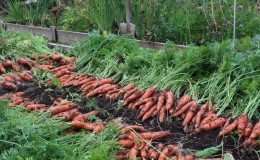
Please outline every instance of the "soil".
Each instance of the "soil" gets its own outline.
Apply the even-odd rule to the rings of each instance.
[[[82,97],[78,105],[80,112],[85,113],[97,108],[101,109],[101,113],[97,116],[103,121],[109,121],[115,119],[121,119],[122,122],[131,125],[141,125],[145,127],[147,131],[153,131],[170,130],[172,134],[164,138],[158,139],[153,142],[155,144],[161,142],[165,144],[177,144],[181,148],[187,150],[187,149],[194,150],[202,150],[211,147],[216,146],[222,142],[224,142],[224,146],[223,150],[232,154],[236,160],[258,160],[257,155],[253,153],[251,154],[242,152],[242,143],[237,141],[238,137],[231,135],[224,138],[220,138],[217,136],[219,132],[218,129],[198,134],[185,133],[181,124],[178,120],[174,120],[170,118],[165,122],[160,124],[155,116],[148,119],[144,122],[136,119],[137,114],[139,110],[130,110],[126,107],[118,107],[118,100],[109,100],[104,97],[93,98],[89,99],[83,98]],[[12,91],[0,89],[0,96],[7,93],[24,91],[25,93],[24,97],[28,97],[32,101],[50,106],[53,105],[52,98],[68,98],[69,100],[73,100],[73,97],[70,96],[70,92],[79,94],[81,93],[79,89],[74,87],[71,87],[66,90],[62,90],[62,91],[53,85],[48,88],[45,87],[39,88],[36,83],[22,83],[16,91]],[[223,153],[216,153],[215,156],[220,157]]]

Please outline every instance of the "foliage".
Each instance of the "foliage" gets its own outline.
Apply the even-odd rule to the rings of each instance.
[[[118,132],[113,124],[109,124],[102,133],[93,133],[81,132],[70,135],[63,132],[70,127],[70,124],[63,122],[59,119],[55,119],[49,118],[47,114],[38,114],[30,113],[19,107],[15,107],[9,108],[7,102],[2,100],[0,102],[1,107],[0,116],[1,123],[0,124],[1,129],[0,136],[0,159],[88,159],[92,160],[101,159],[112,159],[116,153],[117,143],[115,138]]]
[[[259,100],[260,92],[256,89],[260,87],[258,82],[260,77],[259,54],[259,38],[257,36],[252,39],[250,37],[246,37],[236,42],[236,49],[233,48],[233,42],[229,40],[219,43],[214,43],[198,47],[191,46],[186,49],[180,50],[173,47],[177,47],[173,42],[168,42],[163,50],[157,52],[150,50],[141,48],[133,41],[124,37],[110,35],[106,36],[90,36],[80,43],[76,45],[72,53],[77,56],[77,68],[79,72],[90,74],[100,77],[111,77],[116,81],[125,84],[133,82],[140,88],[146,88],[154,85],[158,90],[169,88],[175,93],[180,96],[186,93],[190,94],[192,97],[202,103],[210,100],[213,101],[215,107],[219,108],[219,114],[230,113],[223,111],[231,110],[234,116],[238,115],[243,112],[248,114],[249,118],[256,118],[260,115],[257,112],[260,102]]]
[[[36,37],[29,34],[18,33],[9,31],[8,32],[4,32],[0,33],[0,58],[3,59],[10,59],[22,57],[29,57],[33,55],[34,54],[46,54],[50,52],[50,51],[46,45],[47,45],[47,43],[45,39],[41,37]]]
[[[196,157],[201,158],[207,158],[211,157],[218,152],[219,152],[223,144],[221,142],[219,145],[204,149],[205,150],[196,151],[195,153]]]
[[[57,0],[39,0],[35,3],[29,4],[23,4],[23,2],[18,0],[10,0],[12,1],[8,1],[7,8],[5,9],[6,15],[4,18],[5,21],[10,22],[17,22],[21,24],[34,25],[49,26],[47,25],[53,21],[51,13],[50,14],[49,9],[57,4]]]

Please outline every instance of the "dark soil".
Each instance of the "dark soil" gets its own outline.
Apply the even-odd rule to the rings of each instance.
[[[144,122],[136,119],[137,114],[139,110],[130,110],[126,108],[118,107],[118,100],[110,101],[103,97],[99,97],[97,98],[92,98],[90,99],[82,98],[78,105],[80,112],[85,113],[91,111],[95,109],[100,109],[102,113],[97,116],[103,121],[109,121],[115,119],[120,119],[124,123],[132,125],[141,125],[145,127],[149,131],[153,131],[170,130],[172,134],[168,137],[155,140],[154,144],[161,142],[165,144],[177,144],[180,148],[194,150],[202,150],[211,147],[216,146],[222,142],[224,142],[224,146],[223,150],[232,154],[236,160],[258,160],[257,154],[242,153],[242,143],[238,142],[238,137],[230,136],[226,136],[224,139],[217,137],[219,131],[218,129],[198,134],[190,134],[185,133],[181,124],[178,120],[174,120],[170,118],[164,123],[160,124],[156,117],[149,118]],[[61,90],[53,85],[48,88],[44,87],[40,88],[34,83],[22,83],[16,91],[12,91],[0,89],[0,96],[4,94],[14,92],[18,92],[22,91],[26,93],[24,97],[30,98],[30,100],[41,104],[45,104],[49,106],[53,105],[52,98],[66,98],[69,100],[74,100],[70,93],[75,93],[79,94],[81,93],[79,89],[74,87],[67,88],[66,90]],[[218,153],[214,155],[219,158],[223,153]]]

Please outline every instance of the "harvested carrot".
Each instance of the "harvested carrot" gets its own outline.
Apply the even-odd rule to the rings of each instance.
[[[139,113],[139,116],[138,114],[137,118],[141,118],[151,107],[155,104],[157,100],[158,99],[154,100],[156,99],[151,99],[153,100],[148,101],[145,105],[141,110]]]
[[[176,154],[174,153],[178,153],[179,149],[179,147],[177,146],[171,145],[167,145],[169,152],[169,154],[170,156]]]
[[[13,99],[12,104],[13,105],[19,105],[25,100],[23,98],[19,97],[20,98]]]
[[[176,110],[178,110],[188,103],[191,99],[192,98],[188,95],[183,95],[178,101],[177,99]]]
[[[121,155],[116,155],[115,159],[118,160],[126,160],[128,156],[127,155],[123,155],[119,154]]]
[[[85,87],[84,90],[85,93],[97,87],[101,86],[105,84],[113,84],[114,83],[112,79],[110,78],[106,78],[108,79],[102,79],[98,81],[97,82],[92,84]]]
[[[26,58],[19,58],[17,61],[17,62],[26,67],[30,69],[32,68],[32,65],[30,59]]]
[[[247,138],[248,137],[249,137],[251,133],[253,128],[253,124],[250,122],[248,122],[246,127],[245,130],[244,135],[243,136]]]
[[[160,154],[158,152],[151,148],[152,149],[149,149],[150,160],[151,159],[158,159],[158,158]]]
[[[165,102],[166,98],[164,93],[161,93],[158,98],[157,106],[157,110],[161,110],[161,109],[163,106]]]
[[[169,155],[169,151],[168,147],[165,147],[162,151],[158,159],[159,160],[166,160],[166,157],[170,156]]]
[[[140,136],[143,138],[148,140],[161,138],[167,136],[171,134],[170,131],[160,131],[156,132],[152,132],[140,133]]]
[[[139,152],[140,151],[135,148],[131,148],[128,154],[128,159],[132,160],[136,158],[138,156]]]
[[[171,91],[167,91],[166,94],[166,108],[167,110],[171,109],[174,103],[174,95]]]
[[[199,105],[193,105],[189,110],[184,119],[184,120],[182,124],[184,126],[188,124],[192,119],[195,115],[196,110],[198,106]]]
[[[10,75],[8,75],[16,81],[21,81],[22,80],[21,77],[16,74],[12,73]]]
[[[134,141],[132,140],[119,140],[119,145],[125,148],[132,148],[134,145]]]
[[[68,70],[60,70],[62,71],[58,71],[58,72],[54,74],[55,75],[53,76],[58,78],[64,75],[68,75],[72,74],[72,72]]]
[[[196,101],[192,101],[188,103],[182,107],[173,114],[174,117],[176,117],[180,115],[185,112],[192,107],[198,106],[197,102]]]
[[[184,159],[185,160],[195,160],[195,155],[193,154],[189,154],[191,155],[186,155]]]
[[[118,85],[114,85],[106,84],[104,85],[99,87],[92,91],[87,94],[87,97],[92,97],[99,94],[104,94],[111,90],[119,88],[118,87]],[[109,86],[106,86],[107,85]]]
[[[247,121],[247,116],[245,114],[241,114],[238,118],[238,125],[237,127],[238,131],[238,135],[240,139],[244,134],[244,133],[248,120]]]
[[[148,149],[148,146],[146,146],[141,150],[140,154],[142,158],[148,159],[150,157],[148,151],[149,147]]]
[[[94,111],[93,111],[83,114],[81,114],[75,117],[73,120],[81,121],[82,122],[88,121],[91,115],[96,115],[100,112],[96,110]]]
[[[86,123],[78,121],[72,121],[72,126],[79,129],[83,129],[89,131],[94,131],[96,126],[94,124]]]
[[[145,141],[138,139],[135,138],[134,141],[135,139],[135,143],[134,148],[139,149],[137,150],[142,150],[146,144]]]
[[[11,67],[12,65],[12,61],[8,60],[6,60],[2,62],[2,66],[5,68]]]
[[[32,110],[36,110],[41,109],[46,107],[46,105],[44,104],[29,104],[31,105],[27,105],[26,108],[32,111]]]
[[[92,81],[96,80],[96,78],[94,77],[90,77],[86,78],[82,80],[77,83],[74,84],[74,86],[78,87],[83,85],[84,84],[85,84]]]
[[[50,107],[49,110],[51,111],[52,115],[53,115],[63,112],[70,110],[76,107],[76,105],[74,104],[65,104],[67,105],[56,106]]]
[[[130,131],[133,130],[140,132],[144,132],[145,130],[146,129],[142,126],[132,125],[130,126],[123,126],[120,128],[124,133],[125,131],[125,133]]]
[[[11,66],[14,71],[19,72],[21,69],[19,65],[15,63],[12,63],[12,66]]]
[[[70,121],[75,117],[81,114],[78,110],[77,108],[73,109],[68,111],[62,112],[53,116],[54,117],[64,117],[66,121]]]
[[[120,90],[119,93],[122,94],[135,88],[135,84],[131,83],[127,85]]]
[[[59,61],[64,57],[55,53],[52,54],[48,55],[48,58],[51,60],[55,61]]]
[[[255,124],[250,135],[249,139],[256,139],[259,135],[260,137],[260,120],[259,122]]]
[[[24,72],[21,73],[20,76],[22,80],[27,81],[32,81],[33,79],[33,78],[29,73],[24,71]]]
[[[17,88],[17,86],[12,82],[6,82],[6,81],[2,83],[2,88],[8,90],[13,90]]]
[[[133,107],[135,108],[143,104],[143,100],[152,96],[155,92],[155,88],[153,87],[146,89],[144,94],[143,94],[141,98],[140,96],[140,99],[135,103]]]
[[[150,110],[145,113],[142,118],[142,122],[151,117],[152,115],[153,117],[153,113],[157,110],[157,106],[155,103],[150,109]]]
[[[230,124],[225,127],[225,125],[222,130],[219,134],[218,136],[223,136],[233,131],[237,128],[238,122],[238,120],[235,120]]]
[[[196,116],[195,123],[195,128],[198,128],[202,118],[203,114],[206,112],[208,104],[207,106],[207,104],[203,104],[200,108],[200,109]]]
[[[0,72],[1,74],[5,74],[6,73],[6,69],[4,68],[2,64],[0,64]]]
[[[203,118],[200,124],[200,126],[202,126],[216,119],[217,119],[217,115],[215,113],[211,113],[207,115],[205,115],[207,116]]]
[[[129,104],[129,102],[133,102],[131,101],[135,100],[140,97],[144,94],[144,91],[143,90],[139,90],[135,92],[127,98],[126,99],[123,104],[123,106],[125,106]]]
[[[135,88],[132,89],[126,92],[125,93],[123,97],[125,99],[126,99],[130,96],[137,91],[139,91]]]
[[[166,117],[166,110],[167,112],[166,106],[163,106],[159,112],[159,121],[160,123],[164,122],[164,121]]]
[[[226,120],[225,118],[219,118],[215,120],[210,122],[211,123],[208,123],[200,127],[202,129],[206,131],[212,130],[223,126],[225,124]]]

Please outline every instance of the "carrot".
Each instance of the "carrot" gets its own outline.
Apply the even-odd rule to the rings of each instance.
[[[135,88],[132,89],[126,92],[125,93],[123,97],[125,99],[126,99],[130,96],[134,93],[134,92],[139,91]]]
[[[9,90],[13,90],[17,88],[17,86],[12,82],[3,82],[2,87],[4,89]]]
[[[122,94],[135,88],[135,84],[131,83],[127,85],[120,90],[119,93]]]
[[[178,110],[188,103],[190,101],[191,97],[188,95],[184,95],[179,99],[177,100],[176,109],[177,110]]]
[[[259,122],[255,124],[250,135],[249,139],[256,139],[259,135],[260,137],[260,120]]]
[[[158,98],[157,106],[157,110],[161,110],[161,108],[162,108],[164,104],[166,99],[165,94],[161,93]]]
[[[68,70],[60,70],[62,71],[58,71],[58,72],[54,74],[55,75],[53,76],[58,78],[64,75],[68,75],[72,74],[72,72]]]
[[[115,159],[118,160],[126,160],[127,159],[127,155],[123,155],[119,154],[121,155],[116,155]]]
[[[6,60],[2,62],[2,66],[6,68],[13,66],[12,65],[12,61],[8,60]]]
[[[50,72],[57,72],[61,70],[66,69],[71,66],[69,65],[64,65],[57,67],[50,70]]]
[[[109,99],[117,99],[121,96],[120,95],[119,93],[113,93],[115,94],[111,94],[109,97]]]
[[[25,81],[32,81],[33,79],[33,77],[27,72],[22,72],[20,75],[21,79]]]
[[[16,97],[23,97],[24,93],[25,92],[17,92],[13,95]]]
[[[133,107],[135,108],[143,104],[143,100],[152,96],[155,92],[155,88],[153,87],[146,89],[145,92],[140,98],[134,105]]]
[[[191,155],[186,155],[184,159],[187,160],[195,160],[195,155],[193,154],[189,154]]]
[[[246,138],[250,136],[251,133],[253,128],[253,124],[250,122],[248,122],[246,128],[245,127],[244,137],[246,137]]]
[[[16,81],[20,82],[22,80],[21,77],[20,78],[17,74],[11,73],[12,74],[8,75]]]
[[[158,99],[154,100],[156,99],[151,99],[153,100],[148,101],[145,105],[141,110],[139,113],[139,116],[138,114],[137,118],[141,118],[151,107],[155,104],[157,100]]]
[[[219,134],[218,136],[223,136],[233,131],[237,128],[238,122],[238,120],[235,120],[230,124],[225,127],[225,125],[222,130]]]
[[[20,58],[16,61],[19,63],[24,66],[28,67],[30,70],[32,68],[31,64],[30,59],[26,58]]]
[[[168,147],[169,153],[170,156],[178,152],[179,151],[179,147],[177,146],[171,145],[166,146]]]
[[[145,146],[141,151],[140,153],[142,158],[148,159],[150,157],[148,151],[149,147],[148,149],[148,146]]]
[[[229,125],[231,121],[231,117],[229,117],[226,121],[223,127],[223,129]]]
[[[134,145],[134,141],[130,140],[119,140],[119,145],[125,148],[132,148]]]
[[[173,114],[174,117],[176,117],[187,111],[189,108],[193,107],[198,106],[197,102],[196,101],[192,101],[188,103],[182,107]]]
[[[27,105],[26,108],[32,111],[32,110],[36,110],[41,109],[46,107],[46,105],[44,104],[29,104],[31,105]]]
[[[149,151],[150,158],[153,159],[158,159],[158,158],[160,154],[153,149],[151,148]]]
[[[83,129],[89,131],[94,131],[94,130],[96,126],[94,124],[86,123],[78,121],[72,121],[72,126],[79,129]]]
[[[191,121],[195,114],[196,110],[198,106],[199,105],[195,105],[191,107],[186,115],[184,120],[182,124],[184,127],[186,125]]]
[[[51,111],[52,115],[53,115],[66,111],[70,110],[76,107],[76,105],[74,104],[65,104],[67,105],[56,106],[50,107],[49,110]]]
[[[149,111],[148,111],[144,114],[142,118],[142,123],[144,121],[153,115],[153,113],[157,110],[157,106],[158,105],[154,104]]]
[[[131,148],[128,154],[128,159],[134,159],[138,156],[139,152],[136,148]]]
[[[105,84],[105,85],[99,87],[92,91],[87,94],[87,97],[92,97],[99,94],[104,94],[111,90],[119,88],[118,87],[118,85]]]
[[[124,132],[128,132],[132,130],[134,130],[140,132],[144,132],[145,130],[143,126],[132,125],[130,126],[122,126],[120,129]]]
[[[12,104],[13,105],[19,105],[25,100],[22,98],[15,98],[17,99],[13,99]]]
[[[167,111],[166,106],[163,106],[159,112],[159,121],[160,123],[164,122],[164,121],[166,117],[166,109]]]
[[[94,111],[93,111],[83,114],[81,114],[75,117],[73,120],[81,121],[82,122],[88,121],[91,115],[96,115],[100,112],[96,110]]]
[[[166,108],[167,110],[171,109],[174,103],[174,95],[171,91],[167,91],[166,94],[166,98],[167,96],[166,101]]]
[[[12,63],[12,66],[11,66],[14,71],[19,72],[21,69],[19,65],[15,63]]]
[[[202,129],[206,131],[212,130],[216,128],[218,128],[224,125],[226,121],[226,119],[224,118],[219,118],[215,120],[210,122],[211,123],[208,123],[200,127]]]
[[[146,144],[143,140],[137,139],[135,139],[134,138],[135,142],[134,148],[139,149],[137,150],[142,150]]]
[[[209,113],[211,114],[207,114],[202,120],[200,124],[200,126],[202,126],[216,119],[217,119],[217,115],[214,113]]]
[[[85,87],[84,90],[85,93],[88,92],[88,91],[100,86],[104,85],[105,84],[113,84],[113,80],[110,78],[106,78],[108,79],[102,79],[98,81],[97,82],[92,84]]]
[[[171,134],[170,131],[160,131],[156,132],[152,132],[140,133],[140,136],[143,138],[148,140],[161,138],[167,136]]]
[[[55,53],[48,55],[48,58],[53,61],[60,61],[63,57],[62,56]]]
[[[78,110],[77,108],[73,109],[68,111],[62,112],[53,116],[54,117],[64,117],[66,121],[70,121],[71,120],[75,117],[81,114]]]
[[[162,151],[158,159],[159,160],[166,160],[166,157],[170,156],[167,154],[169,154],[169,150],[168,147],[165,147]]]
[[[82,80],[75,84],[74,85],[74,86],[78,87],[83,85],[89,82],[96,80],[96,78],[94,77],[90,77],[86,78]]]
[[[6,69],[4,68],[2,64],[0,64],[0,72],[1,74],[5,74],[6,73]]]
[[[198,128],[202,118],[203,114],[206,112],[208,104],[207,106],[207,104],[203,104],[200,108],[200,109],[196,116],[195,123],[195,128]]]
[[[248,120],[247,121],[247,116],[245,114],[241,114],[238,118],[238,125],[237,127],[238,131],[238,135],[240,139],[244,134],[244,133]]]
[[[126,99],[123,104],[123,106],[125,106],[129,104],[129,102],[131,102],[136,99],[140,97],[144,94],[144,91],[142,90],[138,90],[135,92],[127,98]]]

